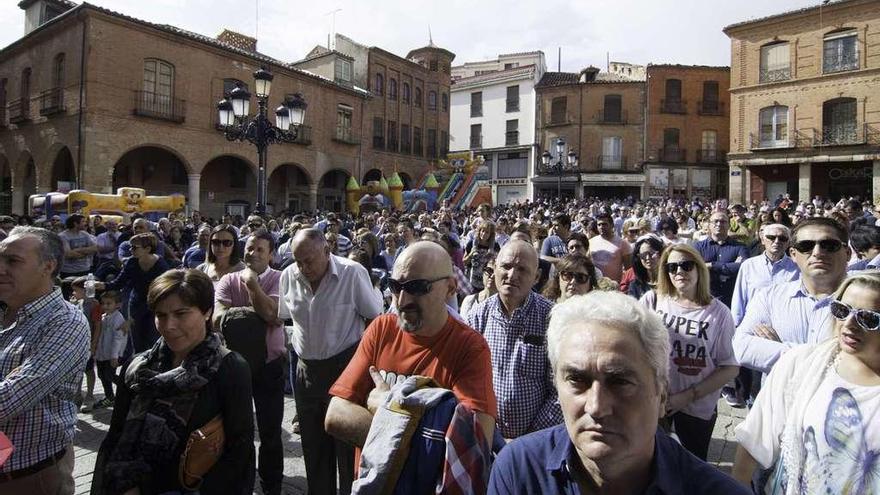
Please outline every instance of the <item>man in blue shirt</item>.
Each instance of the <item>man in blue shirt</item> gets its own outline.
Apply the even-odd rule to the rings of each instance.
[[[665,410],[670,344],[667,330],[651,310],[634,299],[617,292],[595,291],[587,295],[573,297],[554,308],[547,336],[547,350],[565,423],[523,436],[502,449],[492,468],[488,489],[489,495],[512,494],[646,493],[655,494],[748,494],[749,490],[718,470],[695,457],[656,427]],[[701,384],[690,389],[692,400],[714,392]]]
[[[183,265],[187,268],[195,268],[206,261],[207,251],[211,233],[211,228],[207,226],[199,227],[197,242],[185,251],[183,258]]]
[[[694,247],[702,256],[710,271],[710,291],[713,296],[719,299],[730,308],[736,279],[741,262],[749,257],[748,249],[742,244],[728,237],[730,223],[728,215],[721,211],[715,211],[710,217],[710,236],[706,239],[695,243]]]
[[[567,214],[561,213],[554,216],[552,224],[554,234],[547,237],[543,242],[540,255],[541,259],[554,263],[558,261],[567,254],[566,244],[571,232],[571,217]]]

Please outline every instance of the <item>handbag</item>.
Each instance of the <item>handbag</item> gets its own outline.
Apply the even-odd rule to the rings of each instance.
[[[189,435],[179,463],[179,481],[186,490],[196,490],[200,487],[203,477],[214,465],[222,454],[224,449],[225,437],[222,416],[218,414],[206,424]]]

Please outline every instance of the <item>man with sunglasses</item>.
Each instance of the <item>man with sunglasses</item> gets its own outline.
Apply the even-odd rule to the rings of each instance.
[[[792,230],[792,246],[789,253],[801,271],[800,280],[777,284],[773,284],[756,292],[751,299],[733,338],[734,352],[741,365],[767,374],[782,354],[796,345],[821,342],[829,336],[829,303],[833,300],[830,296],[838,287],[845,277],[850,252],[846,227],[831,218],[817,217],[802,221]]]

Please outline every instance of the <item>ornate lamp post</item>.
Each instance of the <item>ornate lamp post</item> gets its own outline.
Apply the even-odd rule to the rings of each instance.
[[[560,137],[555,141],[556,155],[555,160],[549,151],[546,151],[541,155],[542,173],[556,175],[557,177],[557,198],[561,198],[561,180],[562,176],[578,169],[578,158],[575,152],[571,149],[566,156],[565,151],[566,144],[564,138]]]
[[[298,135],[299,127],[303,122],[307,104],[299,92],[286,98],[275,111],[276,121],[274,126],[269,120],[267,107],[273,75],[263,67],[253,74],[255,81],[254,88],[259,108],[256,116],[249,116],[251,94],[240,85],[231,91],[228,97],[218,102],[219,121],[224,130],[225,137],[230,141],[247,141],[256,146],[258,154],[258,171],[256,213],[262,215],[266,213],[267,197],[267,148],[269,144],[295,141]]]

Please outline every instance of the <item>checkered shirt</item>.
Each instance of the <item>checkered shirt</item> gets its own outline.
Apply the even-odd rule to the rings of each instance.
[[[498,404],[497,426],[505,438],[513,438],[554,425],[561,423],[563,419],[552,377],[551,369],[547,355],[546,333],[552,302],[531,291],[526,302],[508,318],[504,313],[497,294],[471,308],[467,316],[467,323],[485,337],[490,348],[494,388]]]
[[[51,292],[23,306],[10,326],[0,326],[0,421],[0,428],[10,439],[15,448],[12,455],[0,469],[0,473],[13,471],[28,467],[53,455],[72,444],[77,418],[77,408],[73,401],[81,385],[83,372],[89,356],[90,336],[89,325],[85,315],[75,306],[63,300],[60,289],[56,288]],[[0,310],[0,317],[5,317],[5,310]]]

